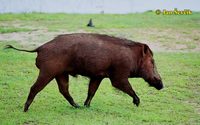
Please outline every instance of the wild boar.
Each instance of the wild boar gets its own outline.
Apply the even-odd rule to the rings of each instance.
[[[30,92],[24,107],[25,113],[28,109],[37,93],[41,91],[49,82],[55,78],[57,82],[60,92],[73,107],[79,107],[74,101],[70,94],[68,90],[69,84],[69,75],[75,76],[80,75],[88,77],[90,80],[88,90],[88,95],[86,99],[84,104],[86,107],[90,106],[90,103],[93,97],[101,82],[105,78],[109,78],[113,86],[118,89],[124,92],[133,98],[133,102],[137,107],[140,102],[139,98],[134,91],[129,83],[128,78],[138,77],[142,78],[152,86],[159,90],[163,88],[163,84],[160,76],[157,71],[155,63],[153,57],[153,53],[149,47],[145,44],[125,39],[110,36],[101,34],[81,33],[76,33],[72,34],[67,34],[58,36],[52,40],[37,48],[33,50],[18,49],[8,44],[6,48],[10,48],[21,51],[30,52],[37,52],[36,65],[39,70],[39,75],[36,81],[32,87],[31,86]]]

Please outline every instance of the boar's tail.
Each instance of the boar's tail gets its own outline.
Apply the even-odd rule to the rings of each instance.
[[[37,52],[38,48],[34,49],[35,50],[30,50],[20,49],[16,48],[11,45],[6,45],[4,49],[11,49],[9,48],[14,49],[19,51],[30,52]]]

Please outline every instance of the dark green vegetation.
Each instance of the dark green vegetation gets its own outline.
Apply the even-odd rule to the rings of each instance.
[[[31,31],[46,30],[37,35],[41,35],[47,31],[54,32],[61,31],[65,33],[78,32],[88,32],[101,33],[113,35],[128,38],[139,41],[149,41],[157,45],[158,44],[162,46],[168,50],[176,50],[177,48],[181,50],[193,50],[197,48],[199,44],[200,38],[200,12],[195,12],[191,15],[157,15],[153,12],[147,12],[140,14],[128,14],[124,15],[110,14],[62,14],[64,13],[56,14],[50,14],[38,13],[26,14],[28,13],[20,14],[0,14],[0,33],[11,32]],[[87,28],[86,25],[91,17],[92,18],[95,26],[95,28]],[[46,36],[49,38],[49,35]]]
[[[136,91],[141,100],[139,108],[132,104],[132,98],[118,91],[112,87],[109,80],[105,79],[101,84],[91,104],[91,108],[84,108],[83,103],[87,95],[87,91],[88,79],[81,76],[77,78],[70,77],[70,91],[75,101],[82,107],[79,109],[73,109],[59,92],[55,81],[54,80],[41,92],[37,96],[27,113],[23,113],[23,107],[29,92],[30,88],[36,79],[38,74],[38,70],[35,66],[35,60],[36,54],[25,53],[12,50],[3,50],[4,45],[9,43],[19,47],[22,45],[18,40],[9,41],[5,39],[0,42],[0,124],[23,124],[27,125],[38,124],[75,124],[86,125],[118,124],[122,125],[141,124],[175,124],[200,124],[200,118],[200,54],[198,50],[200,39],[199,33],[200,25],[200,14],[196,13],[190,16],[158,16],[153,13],[118,15],[87,15],[51,14],[42,14],[35,13],[31,14],[0,14],[0,27],[7,27],[11,29],[15,28],[20,29],[29,29],[26,31],[20,30],[24,32],[39,29],[39,30],[48,29],[49,34],[52,31],[81,32],[96,32],[110,34],[118,36],[123,36],[135,40],[146,40],[152,43],[159,43],[162,47],[166,47],[174,52],[165,52],[165,49],[160,48],[162,52],[158,51],[154,53],[155,58],[158,69],[163,79],[165,87],[163,90],[159,91],[153,88],[148,87],[148,84],[141,79],[130,79],[131,84]],[[84,27],[91,16],[94,19],[96,28],[90,28]],[[173,49],[174,45],[186,45],[187,47],[183,49]],[[0,38],[5,34],[10,35],[1,31]],[[195,49],[197,51],[189,52]],[[22,43],[27,45],[30,43]],[[34,48],[32,45],[30,48]]]
[[[23,32],[32,31],[30,29],[22,28],[6,27],[0,27],[0,33],[3,33],[1,34],[6,33],[19,32]]]
[[[174,27],[182,29],[186,28],[193,29],[199,29],[200,27],[199,21],[200,15],[199,13],[193,13],[193,15],[169,16],[165,16],[159,15],[159,16],[152,12],[145,12],[147,13],[139,14],[128,14],[124,15],[114,14],[82,14],[84,15],[76,14],[62,14],[64,13],[56,14],[45,14],[41,13],[23,14],[1,14],[0,17],[0,21],[19,21],[25,25],[26,23],[26,27],[28,24],[34,27],[38,27],[38,23],[40,26],[44,26],[51,30],[69,29],[71,30],[83,28],[86,29],[85,26],[91,17],[92,18],[93,18],[96,28],[100,29],[121,28],[167,28],[174,28]]]

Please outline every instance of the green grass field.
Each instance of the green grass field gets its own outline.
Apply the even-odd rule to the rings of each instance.
[[[126,125],[139,124],[143,125],[147,124],[156,125],[200,125],[200,53],[199,49],[200,39],[200,13],[195,13],[189,16],[158,16],[153,13],[132,14],[122,15],[94,15],[46,14],[34,13],[32,14],[0,14],[0,94],[0,125],[9,125],[18,124],[29,125],[42,124],[93,125]],[[90,109],[83,107],[83,103],[87,95],[88,83],[88,79],[80,76],[77,78],[70,77],[70,91],[74,99],[82,108],[76,109],[71,107],[58,90],[57,84],[54,80],[42,91],[38,94],[27,113],[23,113],[23,107],[31,87],[36,79],[38,74],[38,70],[35,66],[35,60],[36,54],[25,53],[12,50],[4,50],[3,48],[7,43],[20,47],[28,46],[28,48],[35,48],[29,43],[21,43],[17,39],[9,40],[3,39],[5,35],[14,35],[11,33],[21,33],[34,32],[34,30],[45,30],[49,33],[62,31],[67,32],[87,32],[104,33],[117,36],[121,36],[138,41],[146,40],[153,44],[156,43],[167,49],[161,49],[161,51],[155,51],[154,56],[159,71],[163,79],[165,87],[163,90],[159,91],[153,88],[148,87],[148,84],[141,79],[129,79],[133,87],[141,100],[140,106],[136,107],[132,102],[132,98],[125,94],[117,90],[111,86],[109,79],[104,79],[92,101]],[[89,28],[85,27],[89,18],[93,18],[95,23],[96,28]],[[187,47],[183,49],[174,48],[174,45],[184,45]],[[41,37],[37,35],[33,37]]]

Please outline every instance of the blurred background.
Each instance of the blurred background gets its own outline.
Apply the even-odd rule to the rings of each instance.
[[[120,125],[200,125],[200,6],[200,0],[0,0],[0,125],[13,125],[17,124],[24,125]],[[26,53],[3,49],[5,45],[10,44],[18,48],[33,49],[51,40],[58,35],[63,34],[70,34],[72,33],[93,33],[106,34],[112,36],[129,39],[135,41],[145,43],[151,48],[154,53],[154,57],[158,70],[161,75],[165,87],[161,92],[149,87],[143,79],[135,78],[128,79],[141,101],[139,108],[134,106],[131,97],[116,90],[110,83],[110,79],[104,79],[93,99],[90,108],[83,107],[83,103],[87,95],[88,85],[88,79],[84,77],[80,76],[78,78],[70,77],[69,82],[71,95],[74,99],[82,108],[76,109],[72,108],[59,92],[55,79],[50,83],[38,94],[27,113],[23,113],[23,107],[30,89],[38,75],[38,70],[35,64],[36,53]],[[175,7],[179,10],[190,9],[193,13],[189,15],[157,15],[154,10],[161,9],[173,10]],[[91,18],[93,26],[88,28],[87,24]]]
[[[196,0],[150,0],[152,1],[146,0],[0,0],[0,13],[10,13],[8,12],[16,13],[35,12],[56,13],[96,13],[94,14],[101,13],[123,14],[131,13],[149,11],[147,10],[166,9],[172,9],[177,8],[182,10],[183,9],[190,9],[193,11],[200,11],[200,1]]]

